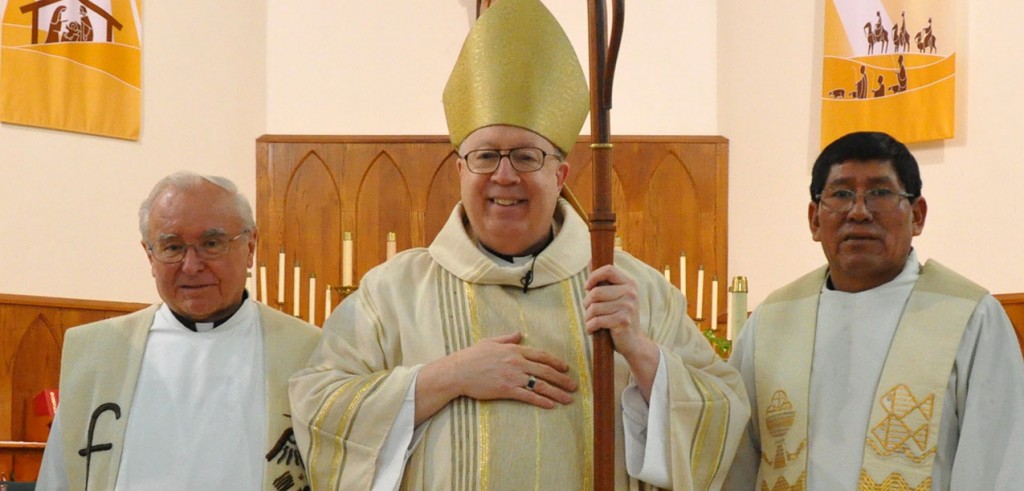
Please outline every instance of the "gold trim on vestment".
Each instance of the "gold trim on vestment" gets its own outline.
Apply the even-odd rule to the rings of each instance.
[[[946,387],[964,329],[985,290],[931,260],[922,267],[901,314],[881,370],[869,417],[861,466],[868,480],[861,479],[862,489],[917,489],[905,484],[907,479],[929,481],[933,466]],[[757,399],[762,407],[767,400],[774,406],[777,396],[787,393],[773,388],[787,386],[796,421],[769,421],[771,411],[766,411],[760,421],[762,461],[758,476],[763,490],[773,478],[776,484],[770,489],[785,489],[784,471],[797,465],[807,473],[807,426],[809,379],[820,296],[827,270],[820,268],[772,294],[762,305],[755,347],[755,376],[758,380]],[[795,441],[802,443],[791,455],[783,445],[795,446]],[[887,475],[877,485],[873,478]],[[770,356],[776,353],[790,353],[785,357]],[[779,412],[778,418],[793,418]],[[923,396],[918,400],[911,389]]]
[[[712,481],[719,470],[724,450],[730,412],[727,408],[724,412],[719,406],[723,405],[728,408],[729,400],[719,387],[712,382],[704,381],[699,373],[691,372],[691,378],[699,392],[703,403],[694,437],[694,443],[691,456],[691,467],[694,473],[693,480],[695,489],[710,489]]]
[[[453,491],[475,490],[479,479],[477,433],[478,421],[476,416],[481,408],[479,402],[469,397],[460,397],[451,402],[451,424],[449,436],[452,450],[450,466],[451,470]],[[472,345],[471,324],[465,282],[443,269],[438,282],[438,296],[441,300],[439,304],[445,347],[445,354],[450,355]]]
[[[932,480],[930,476],[926,478],[914,488],[908,484],[902,474],[895,472],[886,477],[885,479],[877,483],[871,478],[866,469],[862,469],[860,475],[858,485],[858,491],[930,491],[932,488]]]
[[[342,438],[342,445],[347,445],[348,438],[352,431],[352,421],[362,402],[369,394],[377,390],[381,382],[391,371],[385,371],[379,373],[371,379],[366,381],[352,399],[341,418],[338,428],[345,428],[345,434]],[[349,454],[343,450],[334,456],[334,476],[331,480],[334,484],[331,488],[338,487],[338,480],[341,479],[341,468]]]
[[[490,443],[490,403],[486,401],[476,401],[479,408],[479,448],[480,490],[485,491],[489,489],[490,474],[489,470]],[[470,323],[472,338],[471,345],[478,343],[482,337],[482,330],[479,319],[478,302],[475,285],[465,281],[466,295],[470,317]]]
[[[806,491],[806,471],[803,471],[792,485],[782,476],[778,477],[774,484],[770,489],[768,486],[767,481],[762,480],[760,488],[761,491]]]
[[[377,385],[380,381],[388,375],[391,371],[386,371],[378,373],[369,379],[365,381],[353,397],[341,418],[338,427],[345,430],[345,434],[343,437],[339,432],[340,441],[342,446],[336,454],[332,466],[331,489],[336,488],[340,475],[341,466],[347,454],[343,449],[349,433],[351,429],[351,423],[355,413],[362,402],[367,392]]]
[[[580,328],[585,328],[577,315],[575,299],[572,286],[570,282],[571,278],[561,281],[562,290],[566,311],[569,318],[569,325],[573,335],[575,355],[574,360],[579,377],[580,402],[584,404],[583,414],[585,419],[585,456],[584,475],[582,481],[581,489],[592,489],[592,483],[594,459],[593,451],[594,441],[593,404],[592,387],[590,379],[590,369],[583,345],[584,342]]]
[[[541,466],[542,462],[540,449],[542,448],[543,442],[543,434],[541,430],[541,408],[534,406],[532,409],[534,424],[534,448],[538,450],[534,452],[534,484],[533,489],[538,491],[542,489],[541,482]],[[521,303],[517,303],[517,309],[522,337],[522,342],[526,343],[528,336],[529,325],[527,322],[523,308]]]
[[[888,457],[894,454],[902,454],[915,463],[921,463],[931,458],[938,450],[934,443],[929,445],[929,432],[934,413],[936,394],[930,393],[919,402],[907,385],[900,384],[886,392],[878,402],[883,409],[885,416],[870,430],[867,440],[868,446],[880,456]]]
[[[332,488],[336,487],[340,474],[340,469],[345,456],[344,447],[348,433],[351,429],[351,419],[367,393],[391,372],[381,372],[368,378],[352,378],[333,391],[317,414],[315,419],[309,426],[310,436],[312,440],[310,455],[308,460],[309,470],[308,475],[312,477],[323,474],[314,470],[314,466],[319,467],[322,449],[322,437],[324,422],[332,412],[335,404],[342,394],[350,394],[352,386],[361,385],[354,395],[352,399],[336,425],[337,431],[334,435],[336,444],[331,462],[331,473],[327,483],[328,487]]]
[[[319,471],[313,471],[320,457],[322,442],[321,429],[324,421],[331,410],[338,397],[345,391],[348,386],[356,383],[359,379],[353,378],[343,383],[328,397],[323,406],[317,414],[315,419],[309,426],[309,431],[312,441],[310,455],[308,459],[309,469],[309,476],[315,476],[321,475]]]

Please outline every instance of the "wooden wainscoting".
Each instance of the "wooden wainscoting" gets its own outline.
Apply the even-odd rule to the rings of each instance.
[[[397,233],[397,250],[427,246],[445,222],[460,196],[455,154],[447,136],[322,136],[264,135],[257,140],[257,222],[260,232],[257,263],[266,265],[268,303],[320,326],[323,321],[326,284],[337,286],[342,278],[342,233],[354,233],[354,284],[364,273],[384,260],[387,233]],[[687,295],[691,317],[695,316],[698,266],[705,267],[703,313],[710,314],[712,276],[719,277],[718,303],[723,313],[726,305],[727,263],[728,141],[719,136],[624,136],[613,138],[613,193],[618,235],[623,239],[623,248],[660,271],[668,265],[673,283],[679,284],[680,252],[687,253]],[[571,165],[568,183],[585,210],[592,209],[592,161],[588,138],[582,138],[567,159]],[[314,318],[309,319],[309,274],[317,275]],[[301,268],[299,308],[295,308],[293,269],[297,261]],[[279,254],[284,251],[284,294],[279,296]],[[332,304],[340,302],[335,294]]]
[[[0,294],[0,358],[3,364],[0,373],[0,473],[11,479],[34,481],[37,475],[42,452],[41,442],[45,442],[49,432],[49,418],[35,416],[32,398],[45,389],[57,389],[59,380],[61,351],[65,332],[68,328],[132,312],[144,308],[145,304],[97,301]]]

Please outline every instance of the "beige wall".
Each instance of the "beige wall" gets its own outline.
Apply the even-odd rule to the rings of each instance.
[[[268,131],[272,133],[384,134],[443,134],[447,133],[440,101],[443,88],[475,13],[475,0],[416,2],[370,2],[359,0],[311,0],[303,2],[269,1],[267,40]],[[627,4],[625,35],[614,84],[613,130],[621,134],[715,134],[717,120],[715,101],[716,54],[714,39],[715,0],[688,1],[684,10],[677,0],[648,0]],[[548,6],[563,25],[583,63],[587,64],[587,14],[585,2],[547,1]]]
[[[135,142],[0,124],[0,293],[146,302],[158,299],[140,241],[136,209],[157,179],[183,168],[230,177],[251,197],[255,190],[254,141],[265,129],[265,9],[257,2],[235,0],[223,2],[182,2],[150,1],[143,4],[143,115],[141,139]]]
[[[806,219],[810,167],[819,149],[820,104],[814,94],[820,93],[821,73],[823,0],[812,2],[758,2],[722,0],[718,14],[719,131],[730,139],[730,272],[749,275],[754,303],[799,273],[825,263],[819,246],[811,241]],[[920,163],[929,212],[923,234],[914,241],[921,259],[935,258],[998,293],[1024,292],[1024,259],[1020,244],[1024,243],[1024,195],[1019,191],[1024,182],[1024,170],[1017,145],[1024,100],[1015,96],[1024,50],[1014,49],[1021,5],[1012,1],[978,2],[957,1],[961,21],[957,51],[957,136],[953,140],[909,146]]]
[[[181,167],[230,176],[252,197],[254,187],[254,138],[263,133],[388,134],[443,134],[445,130],[439,95],[472,17],[474,1],[392,2],[333,0],[234,2],[146,2],[144,10],[144,115],[142,139],[136,143],[4,125],[0,133],[0,292],[129,301],[152,301],[156,297],[136,232],[135,209],[154,180]],[[730,272],[750,277],[752,306],[785,281],[823,262],[820,250],[809,238],[805,219],[810,164],[819,146],[817,135],[822,1],[761,3],[736,0],[653,0],[628,3],[626,37],[616,79],[612,129],[620,134],[722,134],[731,140],[730,203]],[[997,292],[1024,292],[1024,260],[1013,245],[1024,241],[1020,217],[1024,200],[1015,189],[1024,183],[1024,168],[1016,160],[1013,117],[1024,103],[1008,96],[1024,53],[1005,48],[1015,41],[1009,0],[964,5],[958,62],[958,137],[952,141],[912,146],[921,163],[930,212],[925,234],[916,242],[923,257],[937,257]],[[577,2],[548,1],[585,60],[585,8]]]

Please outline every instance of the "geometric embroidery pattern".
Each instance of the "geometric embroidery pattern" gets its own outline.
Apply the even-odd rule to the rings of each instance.
[[[879,401],[885,415],[870,431],[867,443],[878,454],[885,457],[895,454],[902,454],[919,464],[936,452],[936,448],[929,445],[929,427],[934,408],[934,393],[919,401],[905,384],[900,384],[883,394]]]
[[[927,477],[915,487],[910,486],[901,474],[897,473],[892,473],[881,482],[877,483],[869,476],[866,470],[862,469],[859,480],[858,487],[858,491],[931,491],[931,476]]]
[[[791,462],[797,459],[806,447],[806,440],[801,442],[795,451],[789,453],[784,446],[786,435],[794,423],[796,414],[786,392],[781,389],[773,393],[768,406],[765,411],[764,420],[769,433],[773,440],[775,448],[775,455],[770,457],[762,451],[762,462],[777,470],[784,468]],[[783,480],[783,482],[777,482],[771,489],[798,489],[791,486]],[[766,488],[766,483],[762,483],[762,488]]]
[[[806,472],[805,470],[793,484],[789,484],[784,477],[779,477],[770,489],[766,481],[761,481],[760,491],[806,491]]]

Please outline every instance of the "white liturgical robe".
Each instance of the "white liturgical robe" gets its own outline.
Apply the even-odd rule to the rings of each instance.
[[[479,401],[463,397],[454,400],[419,428],[400,479],[400,489],[589,489],[592,485],[592,411],[590,342],[583,325],[582,302],[590,252],[587,227],[566,202],[558,204],[554,239],[533,261],[503,267],[479,249],[458,205],[430,248],[405,251],[365,275],[358,290],[338,307],[325,325],[323,339],[308,368],[293,376],[290,387],[297,443],[305,456],[311,481],[316,489],[367,489],[379,476],[384,443],[394,431],[407,433],[412,417],[398,415],[407,404],[419,367],[491,336],[522,332],[524,345],[544,349],[567,362],[580,387],[570,404],[547,410],[511,400]],[[623,393],[630,381],[628,365],[616,354],[616,403],[631,405],[624,412],[631,424],[623,425],[623,414],[617,414],[617,488],[651,489],[652,485],[631,479],[644,473],[626,462],[624,439],[644,442],[643,428],[663,428],[664,455],[644,455],[643,448],[635,451],[643,467],[648,459],[668,462],[665,481],[655,484],[678,489],[719,488],[749,413],[738,375],[720,360],[687,317],[681,293],[665,281],[662,274],[624,253],[617,254],[615,264],[638,283],[641,329],[660,345],[663,368],[655,384],[664,383],[666,388],[654,388],[666,396],[666,424],[652,423],[642,402],[637,409]],[[526,289],[520,281],[532,267],[533,281]],[[391,428],[406,421],[404,431]]]
[[[868,291],[850,293],[821,288],[810,377],[807,442],[806,490],[857,490],[876,389],[903,311],[922,269],[913,250],[901,274],[891,281]],[[1024,414],[1024,361],[1012,327],[999,302],[986,293],[968,320],[957,348],[944,399],[931,477],[932,490],[1017,490],[1024,479]],[[752,404],[752,418],[726,483],[726,489],[749,490],[757,488],[758,465],[767,465],[761,449],[757,408],[766,402],[757,400],[754,342],[761,321],[760,308],[750,317],[737,341],[730,363],[741,371]]]
[[[113,442],[119,456],[114,490],[217,489],[274,489],[265,476],[270,451],[283,430],[290,437],[286,414],[275,414],[287,409],[280,401],[268,402],[268,380],[264,333],[267,320],[256,303],[246,300],[232,317],[215,328],[210,323],[196,323],[197,332],[184,327],[165,304],[153,313],[137,373],[123,373],[123,379],[96,380],[97,384],[129,387],[130,404],[110,403],[99,406],[118,407],[107,414],[87,408],[85,420],[92,411],[96,428],[110,430],[116,420],[127,418],[122,430],[97,436],[92,445]],[[60,490],[69,488],[68,456],[67,437],[68,411],[74,411],[74,391],[62,384],[61,403],[50,433],[39,480],[40,489]],[[273,365],[300,364],[317,340],[315,328],[289,318],[283,329],[272,329],[307,346],[298,352],[277,358]],[[271,478],[290,472],[283,480],[304,486],[302,471],[283,467],[272,472]],[[286,373],[271,377],[283,383],[294,368],[285,368]],[[106,449],[91,456],[94,461],[112,452]],[[272,313],[279,327],[284,314]],[[138,326],[147,321],[146,315],[139,315]],[[273,391],[284,395],[283,385]],[[90,356],[103,357],[108,354],[97,352]],[[112,401],[123,401],[114,395]]]

